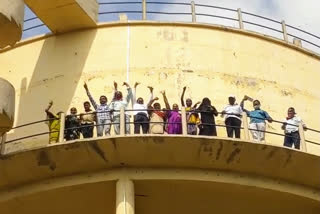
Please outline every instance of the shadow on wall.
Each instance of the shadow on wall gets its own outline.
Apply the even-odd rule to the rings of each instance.
[[[96,35],[96,30],[92,30],[88,31],[71,33],[54,37],[50,37],[45,40],[40,54],[30,80],[25,77],[21,80],[21,87],[19,105],[17,109],[16,120],[18,125],[45,119],[46,116],[44,110],[47,107],[49,100],[53,100],[54,104],[51,110],[54,113],[61,111],[67,112],[71,103],[84,68],[94,39]],[[14,131],[14,139],[35,133],[36,132],[44,132],[48,131],[48,126],[44,123],[23,128]],[[49,138],[46,134],[45,136],[35,138],[40,139]],[[10,139],[10,134],[7,138]]]

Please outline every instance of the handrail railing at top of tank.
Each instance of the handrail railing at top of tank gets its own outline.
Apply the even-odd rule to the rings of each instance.
[[[53,133],[58,133],[59,137],[58,142],[63,144],[64,140],[64,134],[59,136],[59,133],[65,133],[71,130],[79,129],[79,135],[81,129],[88,127],[96,127],[101,126],[101,124],[86,125],[82,125],[77,128],[66,128],[64,122],[66,117],[64,113],[62,113],[59,118],[60,124],[59,131],[55,130],[47,131],[42,130],[38,133],[9,140],[0,144],[0,155],[4,153],[4,149],[5,145],[10,143],[32,138],[45,135],[49,135]],[[270,131],[263,131],[251,128],[248,124],[248,118],[253,118],[267,120],[264,118],[260,118],[249,116],[245,113],[242,114],[242,126],[238,128],[243,130],[244,135],[240,138],[244,140],[255,142],[253,138],[252,140],[249,135],[249,131],[257,131],[272,135],[285,137],[287,134]],[[117,122],[113,121],[109,123],[103,125],[118,125],[120,132],[119,134],[123,136],[131,134],[129,133],[126,134],[125,128],[126,124],[136,124],[136,122],[125,121],[125,114],[132,112],[139,111],[143,110],[126,110],[125,111],[123,107],[120,111],[106,111],[109,112],[119,112],[120,116],[120,120]],[[182,132],[176,135],[183,136],[188,136],[187,131],[187,127],[189,123],[187,121],[187,112],[183,106],[180,111],[181,113],[181,122],[171,122],[167,121],[163,122],[146,122],[152,124],[181,124]],[[299,138],[302,151],[307,152],[306,143],[310,143],[315,145],[320,146],[320,142],[316,142],[306,139],[304,135],[304,128],[301,124],[297,126],[299,133]],[[44,122],[48,122],[55,119],[46,119],[25,124],[14,127],[13,129],[18,129],[30,126]],[[230,127],[235,128],[234,126],[217,124],[213,123],[212,124],[206,123],[199,123],[204,126],[223,127]],[[272,120],[272,122],[282,125],[286,124],[281,121],[277,120]],[[320,131],[311,128],[307,128],[307,130],[317,133],[320,133]],[[195,113],[205,113],[207,112],[195,110]],[[150,109],[144,110],[151,112],[156,110]],[[222,115],[227,114],[220,112],[218,114]],[[165,112],[171,110],[161,110]],[[297,138],[292,136],[288,136],[291,138]],[[76,116],[84,115],[85,114],[80,114]],[[89,114],[96,114],[94,113],[86,113]],[[140,124],[143,122],[137,122]]]
[[[142,0],[138,1],[124,1],[116,2],[111,0],[107,1],[105,0],[99,2],[100,8],[99,15],[101,16],[124,13],[129,14],[142,14],[141,19],[146,20],[148,19],[147,14],[160,15],[176,15],[191,16],[190,22],[197,22],[197,18],[203,17],[216,18],[220,20],[227,20],[235,22],[234,24],[237,24],[239,29],[245,30],[247,25],[256,27],[253,31],[277,38],[275,34],[282,37],[285,42],[289,42],[289,37],[292,37],[293,40],[298,39],[297,41],[292,41],[299,46],[303,45],[299,42],[303,42],[305,47],[306,48],[317,53],[320,53],[320,36],[314,34],[288,24],[283,21],[278,21],[264,16],[242,11],[239,9],[233,9],[219,6],[204,4],[198,4],[193,1],[189,2],[175,2],[153,1]],[[158,8],[151,10],[148,9],[148,5],[184,6],[183,12],[170,12],[173,10],[165,11]],[[45,24],[37,22],[34,24],[29,24],[23,31],[25,32],[45,26]],[[236,17],[230,17],[230,16],[215,14],[212,9],[234,13]],[[269,22],[271,25],[266,25],[258,21],[253,21],[247,17],[254,18]],[[26,23],[39,20],[36,16],[25,20]],[[142,5],[138,10],[131,9],[131,5]],[[200,8],[205,8],[213,12],[198,12]],[[103,6],[109,6],[116,7],[114,10],[106,10]],[[209,21],[210,24],[220,24],[222,23]],[[122,10],[117,10],[117,6],[126,8]],[[267,30],[269,32],[261,32],[259,29]],[[187,5],[189,8],[185,8]],[[222,25],[226,25],[223,22]]]

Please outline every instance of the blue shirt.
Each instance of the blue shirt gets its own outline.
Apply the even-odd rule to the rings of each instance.
[[[269,118],[270,118],[269,114],[265,111],[258,109],[260,110],[248,111],[247,113],[250,118],[250,123],[265,123],[265,120]],[[252,118],[253,117],[255,118]]]

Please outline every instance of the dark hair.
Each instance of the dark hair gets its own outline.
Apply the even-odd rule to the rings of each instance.
[[[83,103],[84,105],[87,104],[91,105],[89,101],[86,101]]]
[[[206,111],[207,108],[211,106],[211,100],[209,98],[205,97],[206,98],[203,98],[202,102],[199,107],[198,109],[201,111],[202,109],[202,111]]]
[[[102,95],[101,94],[100,99],[103,98],[107,99],[108,98],[104,95]]]
[[[253,103],[256,102],[258,102],[260,104],[262,103],[258,100],[254,100]]]
[[[292,111],[295,112],[295,108],[294,107],[290,107],[289,106],[288,111]]]

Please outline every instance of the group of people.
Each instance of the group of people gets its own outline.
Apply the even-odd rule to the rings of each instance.
[[[125,108],[125,133],[130,134],[130,116],[132,111],[134,128],[134,134],[140,134],[140,128],[144,134],[182,134],[182,118],[178,103],[170,106],[165,90],[161,92],[166,107],[162,110],[158,97],[154,97],[153,92],[153,87],[149,87],[150,95],[147,105],[142,97],[136,97],[138,87],[140,83],[135,83],[133,90],[127,82],[122,83],[127,89],[127,94],[124,99],[122,92],[118,90],[118,84],[114,81],[114,91],[112,100],[109,104],[107,97],[102,95],[99,100],[99,105],[92,96],[86,83],[84,85],[89,101],[84,102],[84,112],[78,115],[76,107],[70,108],[70,114],[66,116],[65,125],[64,137],[67,141],[72,140],[79,139],[81,134],[85,138],[93,138],[94,127],[97,127],[97,136],[110,135],[111,128],[113,125],[115,134],[120,135],[120,109]],[[259,100],[255,100],[245,95],[240,104],[237,104],[235,96],[231,95],[228,98],[228,104],[221,113],[221,116],[225,118],[225,124],[228,138],[240,138],[242,118],[243,111],[250,117],[249,129],[255,141],[265,141],[266,121],[271,123],[273,120],[267,112],[261,109],[261,104]],[[181,105],[186,108],[187,130],[187,134],[192,135],[217,136],[215,118],[219,114],[217,110],[212,104],[210,98],[203,98],[202,102],[193,103],[191,99],[184,99],[186,88],[184,86],[181,98]],[[292,107],[288,109],[288,115],[283,124],[282,128],[285,132],[284,146],[291,147],[294,145],[295,149],[300,149],[300,137],[298,127],[301,123],[306,130],[306,127],[300,118],[296,116],[295,110]],[[60,111],[56,115],[49,111],[53,103],[51,101],[48,107],[45,111],[49,122],[50,136],[50,143],[58,142],[59,138],[60,122]],[[244,106],[245,101],[252,101],[254,110],[247,110]],[[132,106],[132,110],[127,110],[131,100]],[[93,106],[94,110],[90,107]]]

